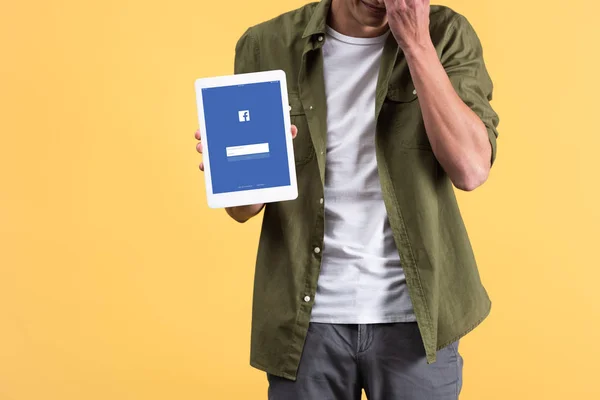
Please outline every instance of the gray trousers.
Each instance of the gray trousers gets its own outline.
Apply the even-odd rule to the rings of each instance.
[[[369,400],[457,400],[462,386],[462,371],[463,361],[458,351],[458,341],[437,352],[437,362],[427,365],[424,348],[416,323],[399,323],[364,325],[346,325],[310,323],[296,381],[266,374],[269,381],[268,400],[360,400],[363,388]]]

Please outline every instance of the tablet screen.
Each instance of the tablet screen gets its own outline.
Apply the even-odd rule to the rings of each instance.
[[[291,185],[286,144],[286,136],[282,106],[281,86],[279,81],[238,85],[207,88],[202,89],[203,104],[212,180],[213,194],[265,188],[287,186]]]

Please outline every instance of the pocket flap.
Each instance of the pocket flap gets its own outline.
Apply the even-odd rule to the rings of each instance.
[[[408,82],[405,86],[390,86],[387,93],[386,97],[390,100],[395,102],[406,103],[414,101],[418,98],[416,90],[412,82]]]

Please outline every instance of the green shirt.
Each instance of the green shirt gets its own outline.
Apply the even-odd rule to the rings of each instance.
[[[255,270],[250,365],[275,375],[295,380],[306,336],[319,275],[324,235],[324,208],[323,201],[326,152],[326,104],[322,47],[325,40],[326,22],[331,0],[321,0],[248,29],[236,44],[235,74],[280,69],[286,71],[292,123],[300,129],[294,145],[299,196],[296,200],[266,204]],[[393,36],[389,35],[383,51],[376,92],[376,155],[384,202],[400,257],[428,361],[436,362],[436,351],[457,340],[479,325],[490,311],[491,303],[480,279],[471,245],[459,210],[452,183],[435,157],[427,137],[419,103],[406,61]],[[492,83],[485,66],[480,41],[466,18],[446,7],[431,6],[430,31],[438,56],[459,96],[485,123],[492,148],[492,163],[495,159],[498,117],[489,104],[492,97]]]

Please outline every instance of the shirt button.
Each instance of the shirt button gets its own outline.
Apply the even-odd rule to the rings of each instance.
[[[413,95],[416,95],[417,93],[416,89],[414,90],[413,91]]]
[[[311,298],[310,296],[305,296],[304,299],[305,302],[310,302]]]
[[[309,106],[309,110],[313,110],[313,106],[311,106],[313,105]]]
[[[319,254],[321,251],[322,250],[318,247],[316,247],[315,246],[314,251],[315,254]]]
[[[289,105],[289,111],[293,110],[292,109],[291,105],[290,107]]]
[[[319,42],[322,42],[324,38],[323,37],[322,35],[319,35],[317,39],[318,39]]]
[[[319,201],[321,205],[322,204],[324,203],[324,199],[322,198],[321,197]]]

